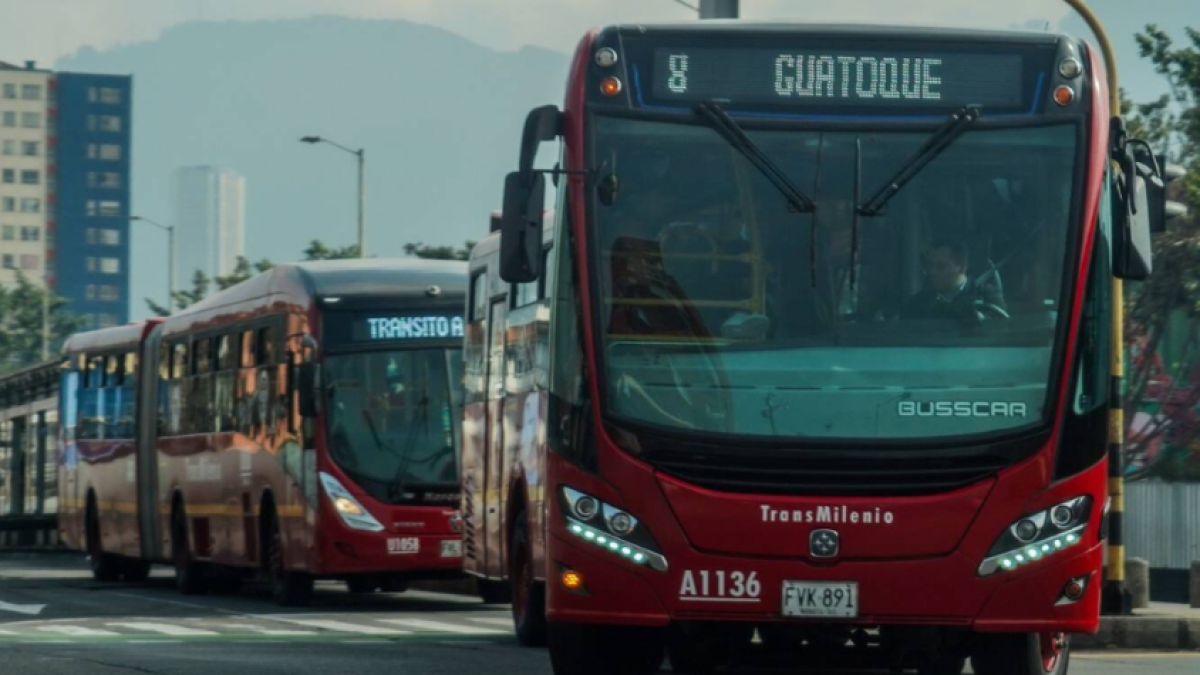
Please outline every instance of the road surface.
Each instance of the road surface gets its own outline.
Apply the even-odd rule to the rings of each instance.
[[[103,584],[92,581],[79,555],[0,554],[0,675],[211,675],[230,672],[240,675],[344,675],[352,673],[404,673],[408,675],[550,675],[546,651],[519,647],[512,636],[507,607],[486,606],[472,598],[413,591],[402,594],[351,595],[339,583],[320,584],[312,606],[290,610],[272,604],[265,588],[249,586],[235,595],[181,596],[173,590],[171,571],[162,568],[143,584]],[[1076,653],[1071,672],[1078,675],[1193,675],[1200,671],[1200,653],[1096,653]]]

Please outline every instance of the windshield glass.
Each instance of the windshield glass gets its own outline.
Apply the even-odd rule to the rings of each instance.
[[[401,482],[405,489],[457,484],[457,427],[460,411],[461,352],[457,349],[424,349],[346,354],[326,357],[325,374],[328,396],[329,450],[337,464],[370,492],[398,499]]]
[[[1043,417],[1064,290],[1063,278],[1076,158],[1075,125],[969,130],[898,193],[882,214],[854,223],[857,148],[861,145],[861,200],[873,194],[928,138],[929,132],[838,132],[745,130],[752,140],[817,204],[816,214],[798,213],[758,170],[708,127],[599,117],[595,147],[600,184],[620,188],[596,198],[594,243],[609,414],[645,424],[710,433],[788,437],[910,439],[987,433],[1035,425]]]

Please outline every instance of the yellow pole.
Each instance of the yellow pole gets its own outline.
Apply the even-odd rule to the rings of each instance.
[[[1102,611],[1106,614],[1127,614],[1131,611],[1129,597],[1125,587],[1125,553],[1123,537],[1124,487],[1123,481],[1124,459],[1123,383],[1124,379],[1123,280],[1113,277],[1111,295],[1112,334],[1110,359],[1111,371],[1108,442],[1109,462],[1109,482],[1108,489],[1110,501],[1107,570],[1102,599]],[[1084,0],[1065,0],[1086,22],[1098,40],[1107,68],[1111,115],[1117,117],[1121,116],[1121,105],[1117,62],[1111,41],[1100,20]]]

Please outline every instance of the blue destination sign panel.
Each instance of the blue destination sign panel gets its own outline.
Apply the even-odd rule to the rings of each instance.
[[[910,44],[907,49],[856,50],[813,48],[744,48],[666,47],[654,49],[648,92],[653,104],[685,105],[701,101],[716,101],[732,106],[836,109],[860,111],[942,109],[978,104],[986,110],[1030,110],[1038,84],[1035,72],[1030,79],[1023,54],[934,51],[913,51]]]

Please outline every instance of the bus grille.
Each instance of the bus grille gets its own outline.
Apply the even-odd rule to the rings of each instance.
[[[932,458],[904,454],[890,457],[806,457],[784,458],[749,455],[680,453],[660,450],[645,458],[661,472],[693,485],[722,492],[786,495],[917,495],[947,492],[973,484],[993,476],[1010,463],[1005,458],[989,455]]]

